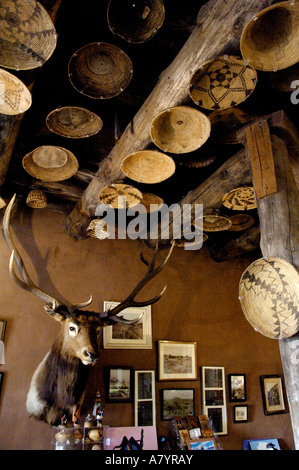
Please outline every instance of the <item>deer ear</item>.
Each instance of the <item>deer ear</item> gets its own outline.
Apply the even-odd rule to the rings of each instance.
[[[66,316],[61,313],[60,313],[54,309],[54,308],[49,305],[45,305],[44,307],[47,313],[53,318],[57,321],[59,321],[61,322],[65,317]]]

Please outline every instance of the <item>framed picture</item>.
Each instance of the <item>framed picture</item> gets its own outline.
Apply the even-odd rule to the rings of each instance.
[[[283,379],[282,375],[264,375],[260,377],[260,382],[263,402],[264,410],[265,415],[270,415],[282,413],[286,413],[285,397],[284,390]]]
[[[228,379],[229,401],[232,402],[237,402],[246,401],[246,375],[244,374],[228,374]]]
[[[111,403],[116,402],[118,403],[123,402],[133,402],[133,371],[131,367],[106,367],[105,370],[106,378],[105,376],[106,401]]]
[[[103,347],[106,349],[152,349],[152,334],[151,311],[151,305],[143,307],[131,307],[123,310],[121,315],[125,318],[131,320],[137,319],[141,314],[141,318],[135,324],[129,325],[118,323],[114,325],[103,327]],[[114,307],[120,302],[106,301],[104,303],[104,312]]]
[[[189,450],[216,450],[216,443],[214,438],[209,438],[205,439],[197,439],[187,440],[187,446]]]
[[[1,395],[1,391],[3,383],[4,377],[4,373],[2,372],[0,372],[0,397]]]
[[[235,405],[233,411],[233,419],[234,423],[241,423],[248,422],[248,405]]]
[[[176,417],[182,417],[190,415],[194,416],[194,389],[161,389],[161,420],[168,420],[172,419]]]
[[[195,380],[198,378],[197,367],[197,343],[195,342],[162,341],[158,341],[158,380]]]
[[[3,341],[4,342],[5,333],[7,322],[6,320],[0,320],[0,341]]]
[[[225,372],[224,367],[203,366],[201,369],[202,377],[202,406],[203,414],[209,418],[213,424],[215,434],[223,435],[227,433],[227,411],[226,404],[225,381]]]
[[[251,439],[247,441],[248,450],[281,450],[280,447],[279,443],[277,439]]]
[[[155,393],[155,370],[139,370],[135,372],[135,395],[134,393],[135,401],[135,426],[156,426],[156,416]]]

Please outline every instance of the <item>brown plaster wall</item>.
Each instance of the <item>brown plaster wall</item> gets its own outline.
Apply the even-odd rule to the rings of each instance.
[[[259,376],[265,374],[282,374],[282,368],[278,342],[267,338],[254,331],[245,318],[241,310],[238,298],[238,283],[242,273],[250,263],[252,259],[228,261],[219,264],[212,261],[205,246],[200,252],[188,252],[177,248],[164,271],[145,289],[144,296],[153,296],[167,283],[167,289],[162,299],[152,307],[153,350],[111,350],[100,348],[100,361],[92,370],[83,409],[83,417],[92,410],[95,393],[99,388],[104,398],[103,366],[112,365],[131,366],[135,369],[157,369],[155,342],[159,340],[196,341],[198,346],[198,365],[224,366],[226,375],[230,373],[245,373],[247,381],[247,403],[249,407],[249,423],[234,424],[232,418],[233,403],[227,403],[228,421],[228,434],[219,438],[225,450],[241,450],[243,439],[277,437],[283,450],[295,448],[289,414],[264,416],[259,381]],[[144,268],[138,256],[143,246],[140,242],[127,240],[109,240],[101,241],[91,238],[81,242],[75,242],[64,233],[65,216],[44,210],[36,211],[27,208],[16,214],[13,220],[15,238],[33,280],[40,286],[61,300],[68,300],[74,303],[88,299],[93,294],[93,309],[99,311],[104,300],[122,300],[143,274]],[[5,375],[0,400],[0,449],[27,450],[50,449],[50,427],[27,417],[25,403],[31,377],[36,367],[50,347],[60,326],[44,312],[42,301],[17,287],[8,275],[9,254],[1,236],[0,241],[0,280],[1,284],[0,317],[8,321],[5,342],[6,364],[0,366]],[[199,380],[184,382],[156,382],[157,426],[158,435],[169,433],[170,422],[160,420],[160,389],[165,388],[194,388],[196,412],[201,413],[201,384]],[[125,404],[106,404],[103,423],[112,426],[134,426],[133,404]]]

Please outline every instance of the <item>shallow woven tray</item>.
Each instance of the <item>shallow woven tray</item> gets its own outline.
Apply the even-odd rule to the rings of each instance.
[[[232,190],[227,193],[223,196],[222,202],[224,206],[232,210],[249,210],[256,209],[257,207],[255,196],[254,189],[253,187],[240,187]]]
[[[0,69],[0,113],[7,115],[16,115],[21,114],[28,110],[32,103],[32,97],[30,92],[23,82],[9,72],[2,69]]]
[[[122,171],[128,178],[141,183],[153,184],[161,182],[172,176],[175,171],[175,164],[172,158],[160,152],[153,150],[142,150],[129,155],[122,160],[121,167]]]
[[[46,124],[49,130],[54,133],[69,138],[78,139],[92,136],[98,133],[103,128],[103,121],[98,115],[82,107],[71,106],[61,107],[50,112],[46,118]]]
[[[142,203],[142,193],[136,188],[130,185],[115,183],[117,184],[112,184],[106,187],[101,191],[99,195],[99,199],[101,203],[106,204],[114,208],[119,209],[132,207],[138,204]]]

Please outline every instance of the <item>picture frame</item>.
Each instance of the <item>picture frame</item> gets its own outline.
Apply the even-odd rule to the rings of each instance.
[[[197,342],[168,341],[164,340],[158,340],[158,380],[162,381],[181,380],[197,380],[198,376],[197,363]]]
[[[223,435],[227,434],[227,410],[226,399],[225,376],[225,368],[221,366],[201,366],[202,386],[202,413],[210,419],[213,425],[213,431],[218,435]]]
[[[103,349],[152,349],[152,332],[151,309],[151,305],[141,307],[132,307],[122,310],[122,316],[127,319],[132,320],[139,317],[141,314],[141,318],[134,325],[129,325],[118,323],[103,328]],[[113,308],[119,304],[119,302],[109,301],[104,301],[104,311],[108,311],[109,309]]]
[[[191,415],[193,416],[195,411],[195,389],[161,389],[161,419],[164,421],[173,419],[177,417],[181,417]]]
[[[232,402],[242,402],[247,400],[246,385],[246,375],[244,374],[228,374],[228,381],[229,401]]]
[[[3,384],[4,378],[4,373],[2,372],[0,372],[0,398],[1,396],[1,392]]]
[[[106,402],[111,403],[133,402],[133,371],[132,367],[124,367],[110,366],[105,368],[105,382]]]
[[[233,422],[236,423],[241,423],[248,422],[248,405],[241,404],[243,405],[235,405],[233,409]]]
[[[270,439],[250,439],[247,441],[248,445],[248,450],[281,450],[278,440],[279,439],[274,438]]]
[[[284,387],[283,378],[279,373],[275,375],[264,375],[260,376],[260,383],[262,395],[263,405],[265,415],[271,415],[283,413],[287,413],[286,407],[286,403]]]
[[[134,408],[135,420],[135,426],[156,426],[156,414],[155,391],[155,370],[137,370],[135,372],[134,385],[135,389],[134,398],[135,404]]]
[[[195,439],[191,439],[187,440],[187,446],[189,450],[217,450],[216,442],[214,438],[199,438]]]
[[[5,333],[7,324],[7,321],[2,319],[0,319],[0,341],[3,341],[4,342]]]

